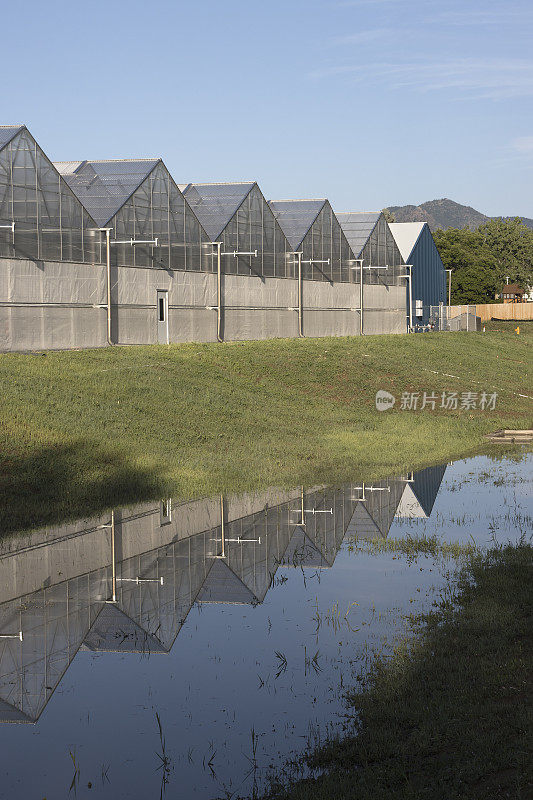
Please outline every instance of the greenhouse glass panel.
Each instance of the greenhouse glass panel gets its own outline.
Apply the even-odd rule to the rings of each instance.
[[[336,216],[327,200],[285,200],[283,201],[270,201],[270,206],[295,252],[302,251],[302,276],[308,280],[353,282],[355,278],[352,268],[355,256]],[[330,263],[308,263],[311,262],[329,262]],[[291,259],[296,264],[296,259]]]
[[[0,128],[0,235],[0,255],[6,257],[58,260],[94,263],[97,259],[95,231],[95,223],[25,127],[20,126],[13,128]]]
[[[111,227],[112,252],[113,263],[126,266],[197,271],[213,271],[212,247],[207,246],[209,238],[160,159],[79,162],[59,162],[58,167],[85,207],[91,210],[100,227]],[[129,240],[141,241],[133,246]]]
[[[290,250],[290,246],[256,183],[239,183],[237,184],[190,184],[184,188],[185,198],[197,215],[202,224],[214,241],[222,241],[222,271],[229,274],[287,277],[287,254]],[[243,255],[257,251],[257,255]]]
[[[385,218],[381,212],[337,212],[336,216],[349,243],[355,258],[362,258],[364,269],[364,283],[389,285],[395,283],[403,262],[401,256]],[[387,269],[377,269],[377,267],[387,267]]]

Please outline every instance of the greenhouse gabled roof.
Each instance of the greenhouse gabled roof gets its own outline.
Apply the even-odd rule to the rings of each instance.
[[[183,188],[179,187],[207,234],[215,241],[226,227],[255,185],[255,182],[244,182],[242,183],[210,183],[206,184],[190,183]]]
[[[162,159],[142,159],[98,161],[72,161],[54,162],[55,166],[86,209],[91,215],[98,225],[105,225],[121,208]]]
[[[4,148],[17,134],[26,127],[23,125],[16,125],[14,126],[0,126],[0,150]]]
[[[352,250],[355,256],[359,257],[381,216],[382,212],[334,212],[337,218]]]
[[[279,223],[285,235],[291,246],[296,251],[300,245],[322,209],[327,201],[324,199],[316,199],[314,200],[291,200],[269,201],[269,205],[275,217]]]
[[[428,223],[424,222],[406,222],[402,223],[389,223],[389,227],[404,261],[407,263],[424,227]]]

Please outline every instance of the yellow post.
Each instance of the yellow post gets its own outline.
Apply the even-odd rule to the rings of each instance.
[[[518,325],[516,329],[515,328],[515,332],[518,336],[520,333],[520,328]]]

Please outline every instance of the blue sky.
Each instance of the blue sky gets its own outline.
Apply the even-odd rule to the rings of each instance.
[[[267,198],[328,197],[336,210],[367,210],[447,196],[489,214],[518,214],[533,217],[533,3],[529,0],[448,0],[292,0],[265,2],[233,0],[88,2],[7,3],[2,12],[4,77],[1,90],[2,124],[24,122],[52,159],[162,156],[177,182],[257,179]]]

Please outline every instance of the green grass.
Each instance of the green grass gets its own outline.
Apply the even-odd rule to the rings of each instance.
[[[171,494],[182,499],[224,491],[243,491],[269,485],[330,484],[358,478],[376,479],[398,471],[472,453],[482,445],[484,434],[502,427],[516,428],[531,427],[533,402],[516,394],[533,394],[531,375],[533,324],[519,336],[509,332],[434,334],[325,339],[280,340],[226,344],[151,346],[37,354],[5,354],[0,356],[1,405],[0,412],[0,527],[12,530],[84,516],[102,509]],[[401,411],[375,412],[376,390],[385,389],[399,397],[402,391],[499,391],[495,411]]]
[[[405,556],[408,564],[415,561],[420,557],[432,557],[436,559],[453,559],[457,560],[476,554],[479,549],[473,540],[465,542],[447,542],[434,535],[414,536],[409,535],[397,539],[391,538],[378,538],[369,540],[357,539],[352,543],[348,543],[348,551],[353,552],[363,552],[373,555],[384,553],[394,553],[399,556]]]
[[[306,756],[308,766],[325,771],[319,778],[300,781],[287,788],[275,787],[267,797],[278,800],[474,800],[489,798],[524,800],[533,796],[533,718],[531,696],[533,677],[533,546],[525,543],[475,555],[463,570],[455,592],[447,594],[432,613],[417,620],[418,636],[405,638],[389,658],[377,657],[364,685],[348,697],[349,710],[354,720],[354,732],[323,746]]]
[[[481,326],[485,326],[487,332],[498,332],[511,333],[517,336],[530,334],[533,327],[533,321],[528,320],[524,321],[500,320],[502,321],[494,320],[483,322]],[[519,335],[515,333],[517,326],[520,331]]]

